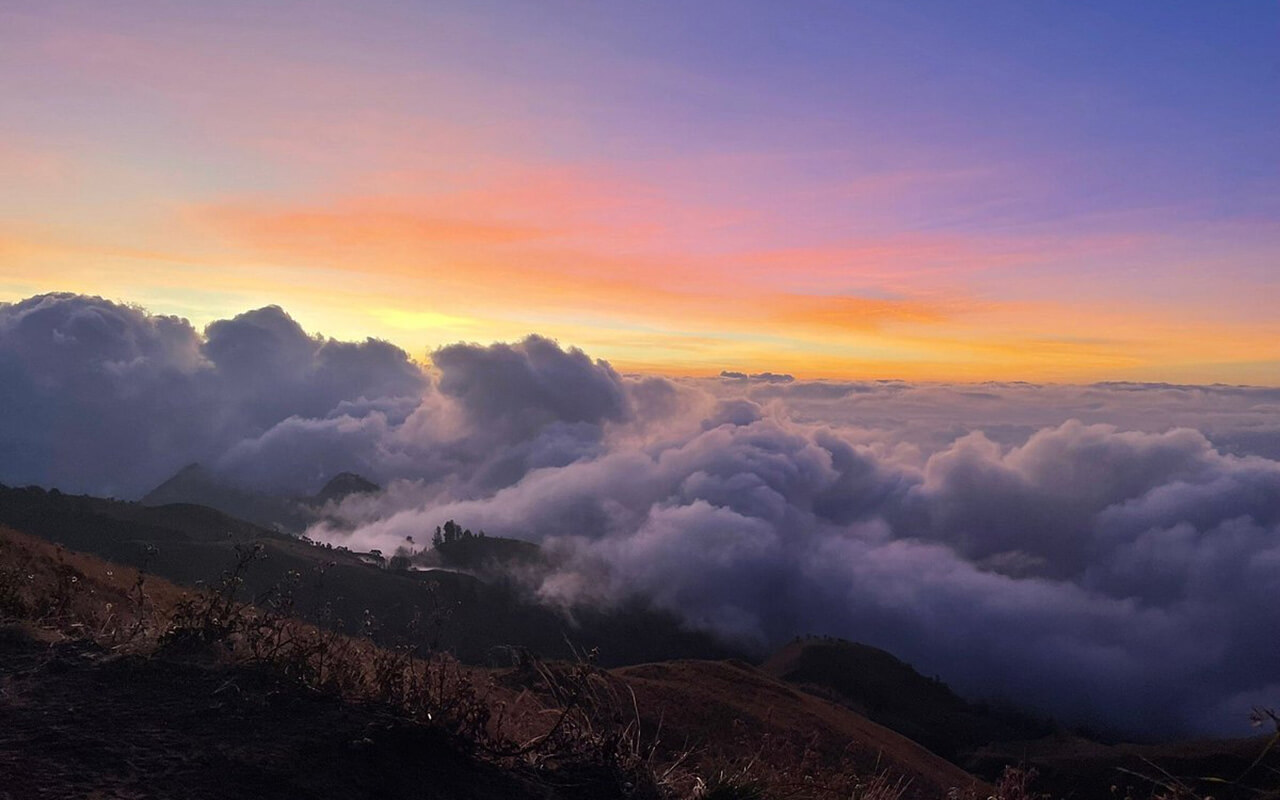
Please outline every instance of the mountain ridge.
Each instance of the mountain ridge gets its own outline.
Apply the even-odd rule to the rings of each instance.
[[[178,503],[207,506],[266,528],[299,535],[311,524],[321,519],[325,505],[340,502],[351,495],[381,492],[379,485],[353,472],[340,472],[329,479],[317,493],[310,495],[283,495],[247,489],[219,476],[198,462],[191,462],[146,493],[139,501],[144,506],[160,506]]]

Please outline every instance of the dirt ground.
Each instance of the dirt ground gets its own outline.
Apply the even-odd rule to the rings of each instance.
[[[453,751],[438,732],[280,682],[265,672],[161,659],[111,655],[84,641],[52,642],[19,627],[0,628],[0,799],[45,798],[385,798],[416,797],[455,800],[559,797],[574,794],[531,785],[523,779]]]

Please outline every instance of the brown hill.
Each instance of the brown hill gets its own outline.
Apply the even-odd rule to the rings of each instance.
[[[996,742],[1019,741],[1043,737],[1055,731],[1053,724],[1017,713],[965,701],[938,679],[927,677],[886,651],[863,644],[830,637],[810,637],[793,640],[768,659],[761,668],[770,675],[840,703],[925,746],[936,753],[972,771],[969,759],[975,749]],[[994,779],[999,773],[999,768],[987,777]]]
[[[790,642],[761,666],[763,671],[809,693],[832,700],[857,711],[942,755],[975,775],[995,781],[1010,765],[1036,772],[1032,790],[1049,798],[1092,798],[1161,797],[1190,799],[1195,797],[1234,798],[1280,797],[1280,752],[1269,751],[1272,738],[1148,744],[1106,744],[1068,733],[1027,715],[965,701],[939,680],[925,677],[893,655],[873,647],[828,637],[807,637]]]
[[[134,628],[152,626],[199,593],[149,576],[140,589],[137,570],[10,531],[0,533],[0,618],[39,619],[79,642],[64,652],[24,633],[0,638],[0,732],[0,779],[0,790],[15,784],[9,775],[26,778],[28,761],[58,777],[44,796],[86,796],[82,762],[127,776],[117,796],[158,796],[144,788],[157,769],[201,783],[238,768],[285,793],[325,797],[263,765],[256,748],[305,764],[314,754],[301,739],[311,720],[344,736],[360,726],[398,725],[405,713],[348,703],[332,719],[306,705],[314,690],[291,679],[277,686],[240,673],[245,667],[130,651]],[[759,671],[739,662],[685,660],[582,673],[611,686],[613,702],[582,704],[592,711],[572,728],[599,767],[603,742],[632,755],[629,763],[735,782],[742,791],[724,797],[765,797],[750,789],[758,782],[783,789],[780,797],[850,797],[855,785],[820,794],[853,775],[863,798],[934,797],[953,788],[987,791],[955,766],[858,713],[859,708],[921,724],[928,709],[973,710],[946,688],[880,650],[818,639],[786,648]],[[262,555],[244,575],[250,597],[280,600],[269,588],[306,572],[316,593],[291,606],[326,624],[325,607],[358,622],[338,628],[396,645],[405,639],[381,626],[387,619],[408,619],[443,602],[465,648],[557,637],[566,652],[565,633],[602,632],[596,642],[630,642],[630,653],[677,653],[693,639],[644,610],[605,614],[569,630],[555,613],[523,604],[510,588],[463,574],[396,572],[368,566],[355,555],[262,530],[208,509],[184,505],[155,508],[37,490],[0,489],[0,520],[21,520],[49,540],[92,549],[173,576],[214,586],[239,547],[257,547]],[[1111,785],[1144,797],[1166,791],[1126,770],[1168,780],[1166,774],[1249,779],[1234,785],[1187,780],[1184,785],[1217,798],[1274,796],[1280,774],[1275,753],[1251,767],[1261,742],[1216,742],[1158,747],[1108,746],[1060,736],[1028,742],[1000,742],[973,753],[975,767],[992,776],[1007,764],[1028,764],[1043,773],[1037,789],[1072,798],[1112,798]],[[577,703],[573,681],[547,680],[549,674],[577,674],[580,665],[533,671],[523,648],[501,647],[517,669],[456,671],[465,685],[490,687],[470,695],[486,715],[522,719],[518,741],[536,741],[566,703]],[[189,738],[165,739],[154,729],[175,715],[223,708],[221,694],[234,690],[267,711],[236,724],[273,728],[272,697],[299,697],[299,717],[281,721],[279,746],[250,736],[247,751],[220,737],[234,735],[237,726],[195,725]],[[334,738],[323,756],[367,786],[387,764],[377,760],[343,762]],[[396,754],[433,735],[411,726],[389,739],[363,736]],[[230,761],[145,756],[151,746],[167,741],[181,752],[213,750]],[[145,691],[139,681],[204,688],[186,698]],[[374,661],[407,657],[402,649],[380,650],[367,638],[355,651]],[[146,702],[153,696],[163,710],[131,717],[125,706]],[[524,776],[508,771],[508,796],[518,798]],[[612,797],[597,779],[583,780],[597,791],[581,797]],[[573,790],[561,785],[535,797],[571,797]],[[376,608],[375,625],[361,624],[360,608]],[[489,765],[476,766],[478,786],[490,780]],[[439,652],[429,641],[419,640],[411,652]],[[238,785],[213,783],[227,796],[239,793]],[[416,783],[380,795],[404,796]],[[660,744],[651,754],[641,746],[656,737]],[[302,627],[304,641],[322,629]],[[961,714],[942,719],[969,725]],[[36,729],[48,722],[51,737]],[[439,797],[485,796],[441,793]]]
[[[6,797],[91,796],[148,797],[337,797],[538,798],[545,800],[710,797],[835,798],[826,788],[862,786],[868,800],[941,797],[947,788],[982,789],[972,779],[919,747],[833,704],[798,693],[745,664],[706,662],[653,664],[605,673],[585,664],[528,664],[502,672],[444,667],[450,662],[414,662],[354,640],[325,661],[338,681],[298,667],[297,652],[284,657],[253,655],[248,642],[267,612],[246,606],[221,607],[213,593],[187,590],[124,567],[0,528],[0,784]],[[335,642],[315,628],[274,617],[289,641]],[[228,638],[192,640],[191,634],[232,630]],[[672,744],[649,748],[644,730]],[[216,615],[189,612],[210,599]],[[243,617],[249,626],[226,628],[226,621]],[[525,742],[553,744],[549,755]],[[398,676],[422,676],[401,689]],[[411,686],[440,692],[422,699]],[[302,654],[314,666],[315,651]]]
[[[988,772],[1009,763],[1020,763],[1037,772],[1036,789],[1053,797],[1071,800],[1075,798],[1144,797],[1159,795],[1171,798],[1251,798],[1261,800],[1280,798],[1280,752],[1274,751],[1275,735],[1233,740],[1210,740],[1156,744],[1104,744],[1075,736],[1059,735],[1034,741],[995,744],[977,751],[970,760],[977,769]]]
[[[209,666],[176,659],[118,656],[81,640],[51,640],[11,627],[0,630],[0,797],[16,799],[57,797],[200,798],[310,798],[325,799],[434,797],[443,800],[538,799],[554,796],[497,767],[468,757],[438,731],[407,723],[386,711],[337,702],[257,669]]]
[[[774,783],[806,783],[825,773],[843,771],[863,775],[883,774],[901,786],[905,797],[925,798],[946,796],[950,789],[982,791],[988,788],[962,770],[902,736],[842,706],[796,690],[756,668],[739,661],[673,661],[617,669],[612,672],[633,691],[645,726],[662,730],[662,742],[676,751],[690,743],[698,745],[703,763],[712,769],[718,763],[733,765],[753,758],[761,772],[774,777]]]
[[[605,665],[621,665],[674,657],[723,658],[737,653],[706,634],[684,630],[675,615],[651,611],[642,601],[612,609],[576,608],[571,615],[533,601],[517,584],[446,570],[416,571],[379,569],[347,550],[323,546],[263,528],[201,506],[178,504],[154,507],[40,489],[0,487],[0,523],[121,564],[139,567],[183,585],[216,585],[236,559],[236,547],[260,545],[260,556],[243,576],[246,597],[265,596],[288,585],[297,615],[351,633],[363,633],[373,621],[377,635],[384,643],[415,643],[448,649],[468,663],[488,663],[495,647],[525,648],[549,658],[571,658],[574,647],[598,650]],[[487,538],[475,540],[481,547],[469,555],[488,564],[497,548],[505,559],[513,552],[523,560],[531,544]]]
[[[439,798],[443,800],[576,800],[587,797],[623,800],[609,774],[588,781],[571,774],[589,793],[564,790],[545,776],[475,756],[474,743],[446,725],[423,724],[406,713],[408,707],[359,698],[326,682],[300,678],[270,658],[240,659],[231,652],[166,644],[183,618],[183,607],[210,596],[0,526],[0,797],[14,800],[55,797],[202,798]],[[351,666],[376,668],[379,661],[351,662],[378,651],[334,648]],[[317,628],[279,620],[295,637],[317,636]]]

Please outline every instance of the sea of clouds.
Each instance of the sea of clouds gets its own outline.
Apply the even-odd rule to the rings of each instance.
[[[1156,736],[1246,732],[1249,708],[1280,700],[1280,389],[1227,386],[928,384],[893,381],[807,382],[769,373],[684,380],[620,375],[606,363],[536,335],[514,344],[456,344],[435,351],[426,367],[385,341],[341,342],[309,335],[281,309],[270,306],[195,330],[187,321],[92,297],[48,294],[0,306],[0,482],[135,498],[193,460],[244,486],[282,492],[313,491],[337,471],[356,471],[387,487],[381,494],[351,497],[336,511],[343,525],[315,527],[310,535],[355,547],[389,550],[451,518],[473,529],[540,542],[558,565],[533,589],[550,603],[608,603],[638,596],[760,652],[798,633],[833,634],[883,647],[968,694],[1026,705],[1067,719]]]

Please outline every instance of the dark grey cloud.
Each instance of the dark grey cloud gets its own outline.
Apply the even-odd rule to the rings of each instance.
[[[404,352],[384,342],[345,343],[309,336],[281,309],[271,306],[211,324],[202,336],[185,319],[147,314],[144,310],[95,297],[54,293],[0,306],[0,402],[0,483],[40,483],[68,490],[136,497],[190,461],[217,462],[241,442],[258,438],[285,421],[322,418],[342,404],[388,403],[395,397],[420,395],[428,385],[426,377]]]
[[[342,472],[383,476],[396,460],[403,460],[407,455],[391,447],[393,428],[386,415],[378,410],[356,416],[344,415],[319,419],[296,416],[289,416],[259,435],[245,438],[229,446],[213,463],[213,468],[221,475],[233,478],[237,483],[265,490],[286,490],[294,488],[319,486],[333,476]]]
[[[426,385],[422,372],[400,349],[386,342],[370,339],[360,343],[342,342],[306,334],[298,323],[277,306],[269,306],[209,324],[201,352],[206,357],[219,390],[226,396],[225,407],[243,415],[242,423],[252,432],[259,432],[289,417],[320,418],[329,414],[339,403],[420,395]]]
[[[442,348],[434,353],[432,361],[440,371],[439,391],[458,401],[472,422],[487,427],[499,426],[509,435],[526,436],[552,422],[597,424],[626,417],[629,411],[621,379],[606,362],[592,360],[582,351],[575,349],[563,350],[552,340],[532,335],[515,345],[497,344],[487,347],[459,344]]]
[[[1040,430],[1021,446],[1006,450],[977,431],[958,440],[949,448],[930,457],[924,472],[924,481],[913,490],[907,518],[919,536],[949,543],[968,558],[980,560],[1016,551],[1044,561],[1044,573],[1058,577],[1075,575],[1097,556],[1096,528],[1098,513],[1177,482],[1198,480],[1220,469],[1220,459],[1202,434],[1191,429],[1177,429],[1161,434],[1122,432],[1105,425],[1086,426],[1074,419],[1056,428]]]
[[[351,471],[383,481],[400,478],[428,485],[447,480],[452,496],[469,497],[515,483],[532,470],[558,467],[602,454],[605,426],[631,420],[641,405],[645,414],[661,416],[674,409],[681,392],[658,378],[638,382],[629,387],[638,399],[633,403],[626,382],[608,365],[542,337],[531,336],[518,343],[489,345],[454,344],[432,354],[436,382],[415,396],[340,401],[326,414],[295,413],[258,435],[236,442],[217,462],[222,471],[267,487],[283,479],[313,483],[341,471]],[[344,366],[336,375],[341,378],[384,361],[383,343],[368,343],[358,348],[327,341],[316,354],[324,367],[336,362]],[[386,380],[386,370],[373,370],[373,376]],[[397,392],[403,387],[393,384],[386,391]],[[335,385],[334,377],[320,386]]]
[[[206,394],[201,374],[207,369],[198,333],[183,319],[151,316],[138,309],[93,298],[61,294],[40,296],[0,306],[0,482],[56,485],[69,489],[125,494],[137,491],[154,474],[163,474],[168,466],[155,464],[165,452],[206,453],[216,435],[208,427],[222,413]],[[180,457],[172,459],[174,468],[180,465]]]
[[[763,372],[749,375],[749,379],[754,382],[774,384],[790,384],[795,382],[794,376],[784,373]]]
[[[609,365],[535,335],[515,344],[447,346],[433,354],[434,370],[424,370],[400,349],[384,341],[344,342],[308,333],[280,307],[268,306],[212,323],[200,334],[186,321],[98,298],[60,293],[0,306],[0,398],[5,412],[0,422],[0,482],[37,484],[134,498],[188,463],[198,460],[226,479],[260,490],[313,490],[338,471],[355,471],[382,482],[398,478],[432,482],[448,477],[460,497],[518,482],[529,470],[560,466],[600,454],[606,425],[644,419],[656,425],[682,411],[691,392],[659,378],[625,382]]]
[[[704,398],[673,382],[662,378],[652,377],[630,379],[628,390],[634,415],[637,420],[649,422],[659,422],[684,415],[690,403]]]
[[[702,428],[709,429],[723,425],[744,426],[762,419],[763,413],[761,406],[753,401],[745,399],[731,399],[719,401],[710,415],[702,420]]]
[[[720,376],[722,380],[730,382],[743,382],[747,381],[755,383],[776,384],[789,384],[795,382],[794,376],[783,373],[763,372],[750,374],[738,371],[721,370]]]

